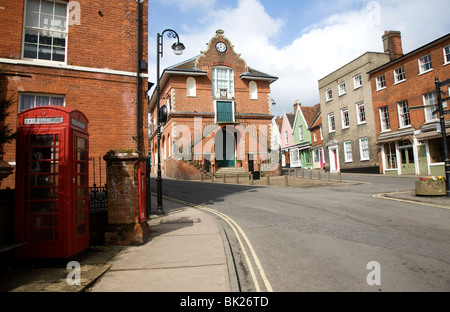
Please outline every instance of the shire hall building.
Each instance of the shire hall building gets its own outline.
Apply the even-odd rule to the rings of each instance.
[[[278,164],[278,160],[271,158],[270,143],[272,119],[271,108],[270,87],[278,78],[253,69],[235,52],[232,44],[224,35],[224,31],[218,30],[207,44],[207,49],[195,57],[163,70],[160,82],[160,107],[166,106],[168,113],[167,120],[161,131],[160,154],[162,174],[169,177],[180,178],[198,177],[201,172],[214,173],[229,169],[246,172],[268,171]],[[157,92],[154,93],[149,102],[150,126],[150,141],[149,146],[152,159],[152,171],[156,172],[158,159],[157,150]]]

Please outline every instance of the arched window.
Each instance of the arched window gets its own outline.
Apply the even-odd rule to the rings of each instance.
[[[249,86],[249,91],[250,99],[258,99],[258,94],[257,85],[255,81],[250,81]]]
[[[188,79],[187,77],[187,96],[194,97],[196,96],[196,81],[193,77],[189,77]]]

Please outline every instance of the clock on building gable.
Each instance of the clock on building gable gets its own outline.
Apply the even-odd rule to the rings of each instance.
[[[227,48],[227,46],[224,42],[220,41],[216,43],[216,50],[221,53],[222,53],[226,52]]]

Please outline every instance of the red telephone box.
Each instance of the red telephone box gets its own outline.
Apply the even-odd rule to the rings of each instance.
[[[24,111],[18,114],[17,143],[16,186],[15,229],[17,243],[27,243],[17,251],[17,257],[24,258],[67,258],[76,254],[89,246],[89,215],[88,162],[89,156],[88,121],[84,114],[79,111],[59,106],[43,106]]]

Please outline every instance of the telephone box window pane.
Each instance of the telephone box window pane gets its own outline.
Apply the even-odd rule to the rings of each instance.
[[[77,185],[82,186],[86,185],[86,176],[84,175],[78,175],[77,179],[78,181],[77,180]]]
[[[39,241],[46,241],[53,240],[53,229],[52,229],[31,228],[30,227],[29,233],[30,237],[30,241],[34,242]]]
[[[83,138],[77,137],[77,147],[83,149],[85,149],[86,148],[85,143],[86,140]]]
[[[81,236],[85,234],[86,232],[86,228],[85,224],[78,226],[78,236]]]
[[[31,187],[44,186],[52,186],[54,183],[54,176],[52,175],[33,175],[28,177],[29,179],[29,183],[27,184]]]
[[[77,191],[77,198],[82,198],[86,197],[85,187],[79,187]]]
[[[85,169],[86,171],[86,167],[85,163],[78,163],[77,166],[77,172],[80,173],[86,172]]]
[[[53,215],[31,215],[30,218],[30,226],[33,227],[51,227],[54,225],[53,222]]]
[[[34,174],[43,173],[51,173],[52,167],[50,162],[46,161],[32,161],[34,162],[30,162],[30,172]]]
[[[30,188],[29,192],[30,194],[30,200],[48,200],[53,199],[53,189],[51,188]]]
[[[85,161],[86,159],[86,151],[82,150],[78,150],[77,155],[77,160],[81,161]]]
[[[86,220],[86,216],[85,212],[81,212],[77,214],[77,224],[80,224],[85,222]]]
[[[42,201],[40,202],[29,202],[29,213],[35,214],[36,213],[53,213],[53,201]]]
[[[77,203],[77,211],[81,211],[86,209],[86,201],[84,200],[78,200]]]
[[[31,138],[31,146],[35,147],[40,146],[52,146],[53,144],[53,135],[51,134],[49,135],[32,135]]]

